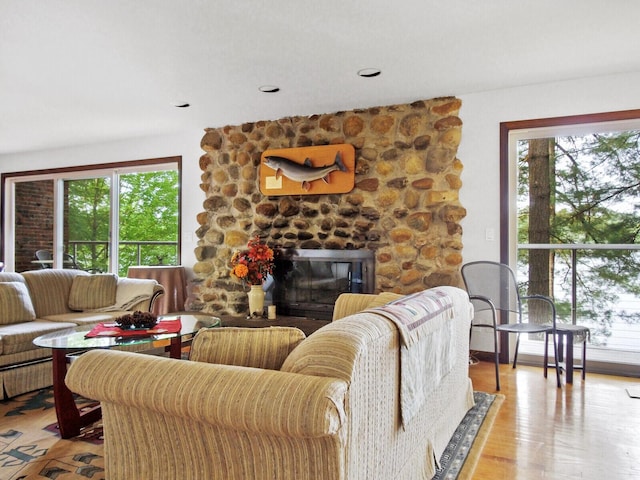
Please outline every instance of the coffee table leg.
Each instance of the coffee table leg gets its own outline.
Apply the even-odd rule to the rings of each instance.
[[[101,418],[101,410],[99,406],[94,407],[82,413],[78,409],[73,394],[65,384],[65,378],[67,370],[67,365],[66,350],[62,349],[53,349],[53,379],[54,401],[58,424],[61,437],[67,439],[78,435],[82,427],[90,424]]]
[[[177,359],[181,359],[182,340],[181,336],[171,337],[169,351],[170,358]]]
[[[62,349],[55,349],[53,352],[53,386],[55,407],[61,438],[70,438],[79,434],[80,428],[79,420],[80,416],[72,393],[67,387],[64,381],[67,372],[66,359],[66,350]]]

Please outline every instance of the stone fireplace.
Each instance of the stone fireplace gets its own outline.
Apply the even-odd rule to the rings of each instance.
[[[459,272],[462,261],[462,229],[459,222],[467,213],[458,200],[462,164],[456,155],[461,136],[462,123],[458,115],[462,103],[458,98],[446,97],[404,104],[309,116],[289,117],[277,120],[206,129],[200,145],[205,152],[200,159],[202,189],[206,194],[202,212],[198,216],[195,280],[190,308],[220,314],[247,313],[247,301],[242,286],[229,275],[229,260],[235,250],[244,248],[251,237],[258,235],[273,248],[294,249],[371,250],[375,258],[375,291],[392,291],[406,294],[437,285],[461,285]],[[355,147],[355,187],[350,193],[342,194],[269,197],[260,192],[258,183],[261,153],[266,149],[350,143]]]

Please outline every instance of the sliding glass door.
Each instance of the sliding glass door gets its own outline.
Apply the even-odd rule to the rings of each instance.
[[[501,125],[502,215],[509,222],[502,235],[502,260],[516,266],[523,293],[549,295],[555,299],[559,322],[587,326],[591,329],[589,361],[600,362],[599,371],[626,373],[625,366],[640,364],[640,229],[638,221],[640,206],[640,110],[505,123]],[[521,344],[521,352],[534,354],[542,350],[534,338]]]
[[[64,181],[63,243],[66,263],[65,268],[78,268],[93,272],[109,272],[109,255],[111,207],[111,177],[97,177],[87,179]]]
[[[128,267],[132,265],[176,265],[180,263],[179,233],[180,215],[180,161],[172,157],[169,161],[129,165],[117,164],[117,168],[83,169],[51,173],[27,172],[17,175],[3,177],[4,204],[3,253],[7,270],[18,272],[43,268],[74,268],[94,272],[113,272],[126,277]]]

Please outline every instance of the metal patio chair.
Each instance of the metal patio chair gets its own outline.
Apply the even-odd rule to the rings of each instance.
[[[51,251],[47,250],[38,250],[35,252],[36,262],[40,264],[40,268],[44,269],[53,268],[53,256]],[[65,268],[76,269],[82,269],[78,264],[76,260],[73,256],[63,252],[63,264]]]
[[[520,296],[514,273],[508,265],[490,261],[476,261],[463,265],[461,272],[468,294],[476,312],[485,311],[491,311],[492,323],[472,323],[472,328],[489,328],[493,330],[496,389],[500,391],[499,366],[499,332],[512,333],[517,335],[513,364],[516,369],[520,338],[520,334],[542,333],[547,343],[549,333],[553,341],[557,386],[561,388],[560,369],[558,359],[558,349],[556,339],[556,311],[554,301],[546,296],[540,295]],[[537,317],[533,323],[523,311],[523,300],[530,306],[535,302],[541,302],[545,305],[549,318],[542,319]],[[547,359],[545,354],[545,378],[546,372]],[[516,321],[512,322],[511,317],[515,315]],[[498,310],[500,314],[500,323],[498,317]],[[524,320],[525,315],[529,321]],[[547,348],[545,344],[545,353]]]
[[[47,250],[37,250],[35,253],[35,257],[37,262],[40,266],[41,270],[42,269],[52,268],[53,262],[53,257],[51,251]]]

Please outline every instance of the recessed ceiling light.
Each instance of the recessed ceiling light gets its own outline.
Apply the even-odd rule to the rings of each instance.
[[[264,85],[259,87],[259,91],[263,92],[264,93],[276,93],[280,91],[280,88],[276,86],[272,85]]]
[[[381,74],[381,70],[376,68],[365,68],[358,71],[357,74],[362,77],[367,78],[372,78],[380,75]]]

